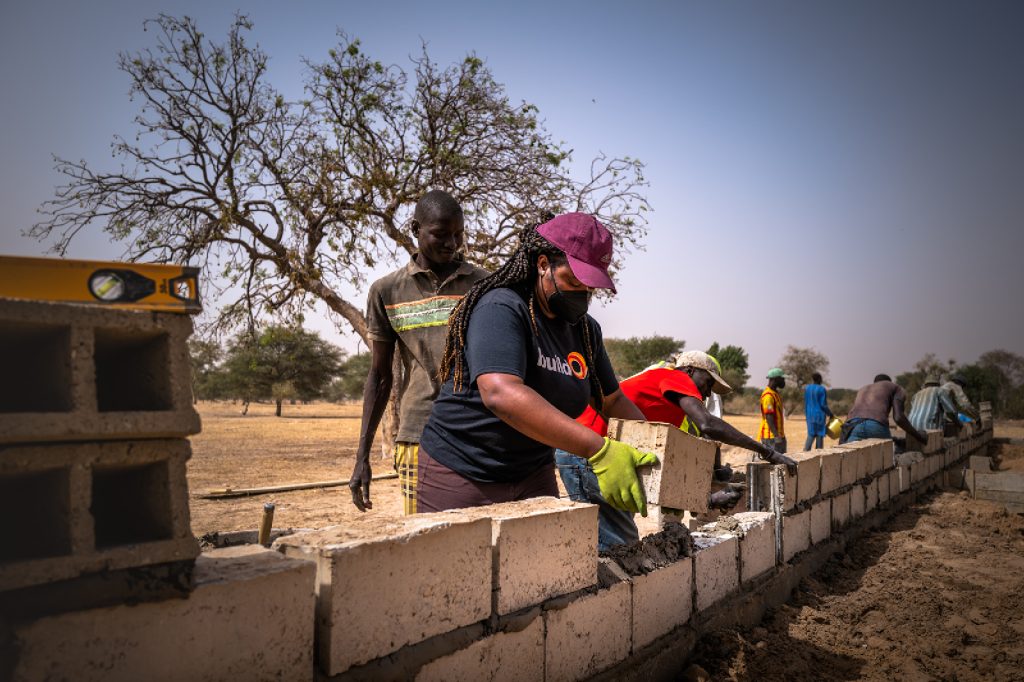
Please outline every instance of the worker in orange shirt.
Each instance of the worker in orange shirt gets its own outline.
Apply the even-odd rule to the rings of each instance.
[[[782,398],[779,392],[786,387],[786,379],[783,370],[779,368],[773,368],[767,373],[768,385],[763,389],[760,399],[761,422],[759,433],[760,442],[764,445],[772,448],[777,452],[786,453],[787,447],[784,425],[784,408]]]

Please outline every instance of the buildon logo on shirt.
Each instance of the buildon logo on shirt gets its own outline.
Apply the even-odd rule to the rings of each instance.
[[[588,367],[584,358],[579,352],[573,352],[568,355],[565,360],[552,356],[546,356],[538,346],[538,366],[542,367],[548,370],[563,374],[569,376],[574,376],[579,380],[585,379],[588,375]]]

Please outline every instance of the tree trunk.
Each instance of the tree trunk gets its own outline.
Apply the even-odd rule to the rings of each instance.
[[[276,403],[276,409],[275,416],[277,417],[281,417],[282,409],[282,401],[283,400],[279,399],[275,401]]]

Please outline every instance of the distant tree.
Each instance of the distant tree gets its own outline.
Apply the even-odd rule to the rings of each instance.
[[[951,373],[956,366],[956,362],[952,358],[943,363],[935,353],[928,352],[916,362],[912,371],[902,373],[896,376],[895,381],[911,396],[922,388],[926,379],[930,376],[936,377],[941,381],[943,377]]]
[[[348,357],[341,365],[337,377],[326,390],[326,397],[335,402],[347,400],[357,400],[362,397],[365,384],[370,368],[371,357],[370,353],[360,353]]]
[[[187,342],[190,356],[193,401],[213,399],[220,397],[217,393],[223,388],[219,366],[224,354],[219,344],[213,341],[192,338]]]
[[[970,401],[976,405],[980,402],[985,401],[992,403],[994,413],[1004,417],[1004,407],[1000,401],[1001,391],[1003,384],[1003,376],[991,366],[975,363],[961,366],[956,370],[965,378],[967,385],[964,390]],[[1007,389],[1003,388],[1002,393]]]
[[[228,386],[233,396],[242,400],[246,406],[253,400],[271,398],[276,404],[276,416],[281,416],[283,401],[296,398],[307,400],[320,396],[340,368],[344,352],[313,333],[295,327],[271,325],[255,336],[243,333],[237,336],[230,345],[224,365],[228,376]]]
[[[814,348],[802,348],[789,345],[777,365],[790,377],[797,383],[796,388],[801,389],[812,380],[813,372],[820,372],[823,376],[827,375],[830,362],[828,358]]]
[[[633,337],[626,339],[620,339],[608,338],[604,340],[605,346],[614,369],[621,378],[629,377],[641,371],[652,364],[663,360],[667,360],[684,348],[685,341],[666,336],[654,335],[647,337]]]
[[[732,386],[737,393],[741,393],[750,377],[748,372],[749,362],[748,353],[741,347],[734,345],[729,345],[721,347],[716,340],[706,352],[716,358],[722,366],[723,372],[723,379]]]
[[[995,413],[1004,418],[1024,418],[1024,357],[1010,351],[996,349],[982,354],[976,363],[977,367],[983,370],[988,381],[994,388],[993,408]]]

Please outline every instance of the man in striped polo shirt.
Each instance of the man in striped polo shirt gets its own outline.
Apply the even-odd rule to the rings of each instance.
[[[470,287],[490,273],[462,260],[461,250],[464,243],[463,211],[457,201],[446,192],[434,190],[424,195],[416,205],[410,228],[419,248],[408,264],[373,283],[369,290],[367,308],[368,335],[371,345],[371,366],[364,389],[362,419],[355,466],[349,483],[354,505],[362,511],[372,507],[370,496],[371,469],[369,452],[390,394],[393,381],[392,361],[397,344],[403,367],[403,390],[399,410],[400,421],[393,459],[403,497],[403,513],[416,513],[416,476],[420,437],[439,389],[437,375],[446,340],[449,313]]]
[[[923,388],[913,395],[908,417],[914,428],[922,431],[930,429],[941,429],[946,417],[953,423],[959,425],[957,410],[950,396],[944,388],[940,387],[938,377],[930,376],[925,379]]]

